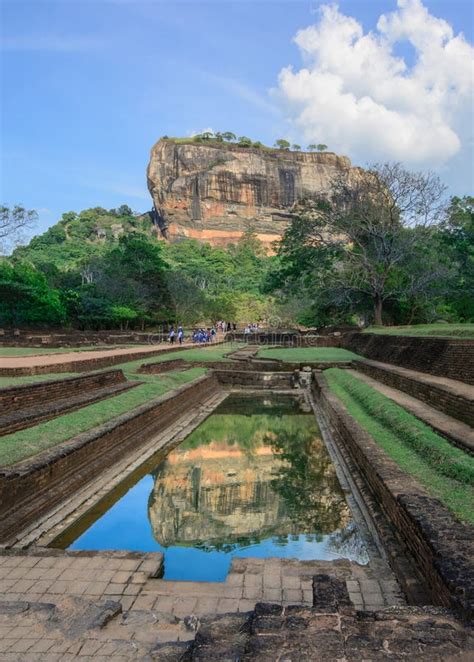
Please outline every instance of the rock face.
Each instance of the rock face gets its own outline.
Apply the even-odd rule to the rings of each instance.
[[[329,153],[309,153],[239,147],[233,144],[180,142],[166,139],[157,142],[152,149],[147,174],[148,186],[155,208],[155,221],[166,239],[193,238],[216,245],[226,245],[237,240],[249,228],[256,232],[261,241],[268,245],[281,237],[292,216],[292,209],[297,203],[327,191],[332,177],[341,172],[355,171],[348,158]]]

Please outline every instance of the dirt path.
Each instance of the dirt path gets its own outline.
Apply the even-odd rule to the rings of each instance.
[[[164,353],[194,348],[196,344],[187,344],[181,347],[177,346],[171,346],[167,342],[155,345],[127,348],[107,349],[78,352],[70,352],[57,354],[9,357],[0,357],[0,376],[16,376],[66,372],[79,372],[90,371],[130,361],[137,360]]]

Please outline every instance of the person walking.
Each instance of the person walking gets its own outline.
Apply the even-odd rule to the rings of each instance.
[[[184,332],[182,327],[181,324],[178,328],[178,341],[181,346],[183,344],[184,336]]]
[[[174,326],[171,326],[169,333],[169,340],[171,344],[174,344],[175,340],[175,335]]]

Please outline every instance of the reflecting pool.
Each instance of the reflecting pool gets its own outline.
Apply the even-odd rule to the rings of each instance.
[[[345,557],[366,564],[368,556],[345,499],[313,414],[303,400],[293,397],[231,395],[182,443],[167,454],[158,455],[125,483],[63,534],[54,544],[76,550],[113,550],[160,551],[164,553],[164,577],[168,579],[224,581],[233,556],[244,556],[331,560]]]

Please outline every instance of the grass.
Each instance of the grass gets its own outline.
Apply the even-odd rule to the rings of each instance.
[[[39,347],[41,348],[25,347],[0,347],[0,357],[15,357],[39,355],[65,353],[87,351],[98,351],[112,349],[118,349],[130,347],[134,347],[134,345],[92,345],[90,346],[51,348]]]
[[[225,354],[235,350],[240,346],[244,346],[242,342],[239,346],[235,345],[230,346],[229,344],[199,348],[160,354],[143,359],[136,360],[113,366],[114,368],[121,369],[127,374],[132,374],[137,373],[141,365],[150,363],[163,362],[179,359],[183,359],[190,362],[202,362],[227,361]],[[138,376],[141,380],[142,375]]]
[[[109,399],[104,400],[38,425],[0,438],[0,465],[8,466],[27,458],[107,422],[145,403],[154,399],[175,388],[198,378],[207,371],[203,368],[192,368],[185,371],[168,373],[164,375],[146,376],[145,383]]]
[[[411,414],[388,398],[344,370],[333,368],[324,373],[331,390],[344,404],[349,412],[399,466],[403,470],[417,479],[431,495],[437,498],[457,516],[463,521],[474,524],[474,458],[452,445]]]
[[[48,373],[46,374],[32,375],[20,376],[16,377],[14,376],[0,377],[0,388],[11,386],[15,386],[30,383],[38,382],[61,379],[68,377],[78,376],[81,373]]]
[[[376,327],[376,326],[367,328],[362,332],[387,335],[394,335],[422,337],[428,336],[438,337],[474,338],[474,323],[453,324],[449,323],[435,323],[431,324],[423,324],[408,326]]]
[[[281,348],[263,349],[258,352],[258,358],[278,359],[284,362],[326,362],[349,361],[360,358],[357,354],[345,349],[328,347],[309,347],[305,348]]]

